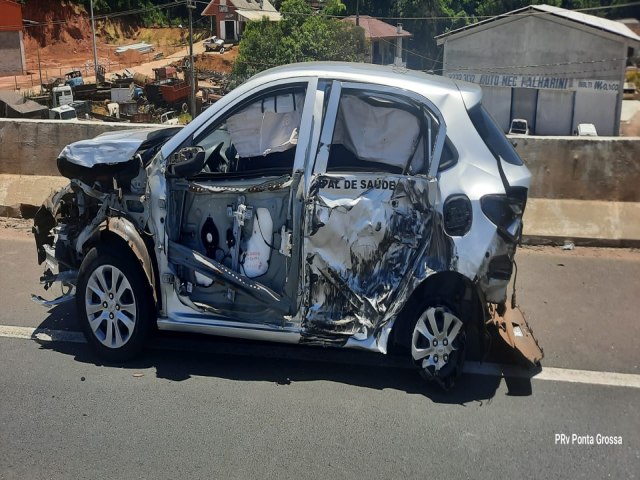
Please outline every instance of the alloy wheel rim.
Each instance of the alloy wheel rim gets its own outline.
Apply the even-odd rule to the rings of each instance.
[[[136,300],[130,283],[124,273],[116,267],[111,265],[102,265],[93,271],[88,280],[85,295],[85,304],[87,317],[91,331],[95,337],[100,343],[109,348],[119,348],[125,345],[130,339],[134,331],[136,320]]]
[[[450,362],[452,353],[459,349],[456,341],[460,336],[461,329],[463,325],[462,321],[444,307],[429,307],[420,317],[416,323],[413,333],[411,348],[411,353],[414,360],[420,364],[423,369],[432,368],[437,372]]]

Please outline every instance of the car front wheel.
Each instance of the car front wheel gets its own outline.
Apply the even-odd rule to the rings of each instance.
[[[118,255],[101,246],[90,250],[86,256],[80,269],[76,296],[78,311],[86,339],[96,353],[107,360],[119,362],[131,359],[141,351],[150,330],[152,306],[150,289],[138,261],[133,255]]]

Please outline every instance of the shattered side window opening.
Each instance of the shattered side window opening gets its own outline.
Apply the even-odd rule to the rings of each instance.
[[[347,89],[342,94],[335,124],[327,168],[327,172],[346,171],[379,171],[397,174],[413,174],[426,172],[433,156],[439,125],[434,116],[422,106],[408,99],[385,93]]]

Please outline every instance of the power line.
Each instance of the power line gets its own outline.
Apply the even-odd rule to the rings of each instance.
[[[187,4],[186,0],[177,0],[176,2],[159,5],[138,8],[125,11],[103,14],[94,16],[94,19],[98,20],[102,20],[141,13],[154,10],[167,9]],[[70,23],[72,23],[72,20],[57,20],[59,21],[39,22],[29,22],[28,24],[18,25],[7,25],[2,27],[6,29],[11,28],[32,28],[46,26],[60,25]]]
[[[501,14],[491,15],[471,15],[449,16],[376,16],[366,15],[367,17],[379,20],[452,20],[469,19],[473,20],[478,19],[489,19],[504,16],[515,16],[546,15],[556,15],[558,12],[542,11],[533,12],[513,13],[506,12]],[[575,9],[563,9],[568,11],[577,12],[603,10],[640,6],[640,1],[623,4]],[[286,15],[299,16],[309,16],[324,15],[320,12],[315,11],[310,13],[298,12],[287,12]],[[354,15],[325,15],[327,17],[339,19],[349,18]],[[242,8],[243,11],[260,12],[268,12],[260,8]],[[195,0],[195,2],[204,5],[209,5],[211,2],[200,0]],[[365,15],[360,14],[361,18]]]
[[[452,23],[464,19],[469,20],[488,19],[506,16],[510,16],[515,17],[519,16],[544,15],[555,15],[557,12],[548,12],[534,12],[512,13],[506,12],[502,14],[494,15],[430,16],[367,16],[378,20],[447,20]],[[108,13],[95,16],[95,19],[100,20],[113,18],[147,12],[152,10],[173,8],[187,4],[187,0],[175,0],[175,2],[117,12]],[[6,25],[2,28],[8,29],[13,28],[30,28],[71,23],[71,20],[58,20],[60,21],[42,22],[36,22],[25,25]],[[577,12],[613,9],[640,6],[640,1],[625,4],[575,9],[567,11]],[[287,15],[300,16],[315,16],[319,14],[318,12],[304,13],[288,12]],[[344,19],[349,17],[349,15],[338,16],[336,15],[327,15],[327,17],[338,19]],[[245,8],[244,11],[248,11],[267,12],[263,9],[257,8]],[[211,3],[200,0],[195,0],[195,3],[206,5]],[[474,23],[465,26],[470,27]]]

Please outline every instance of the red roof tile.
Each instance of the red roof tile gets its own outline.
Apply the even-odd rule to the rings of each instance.
[[[392,38],[413,36],[411,33],[402,28],[399,34],[397,31],[397,27],[372,17],[367,15],[360,15],[359,23],[361,27],[363,27],[365,31],[365,38],[370,39]],[[348,21],[354,24],[356,23],[356,16],[351,15],[343,20]]]

